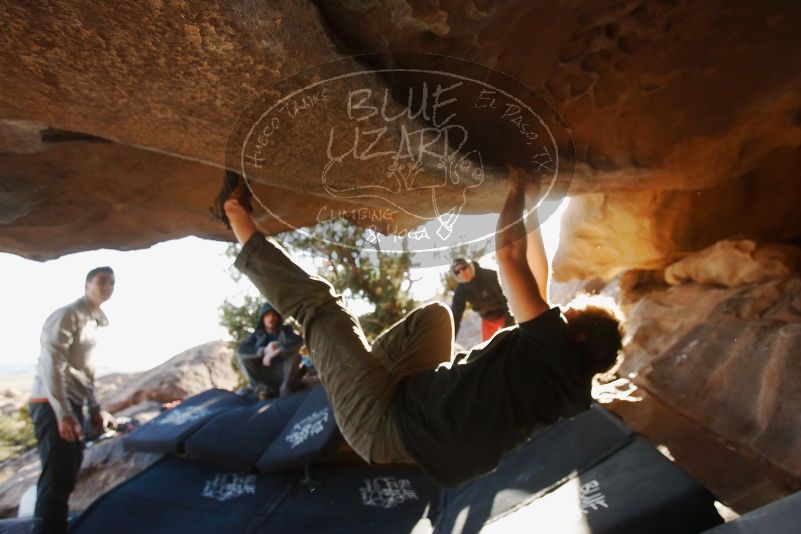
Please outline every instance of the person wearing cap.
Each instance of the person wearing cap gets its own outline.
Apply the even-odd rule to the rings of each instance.
[[[510,312],[507,300],[501,288],[497,271],[481,267],[476,261],[468,261],[463,258],[456,258],[452,264],[452,272],[458,283],[452,300],[451,307],[454,320],[454,332],[458,335],[466,304],[470,304],[473,310],[481,316],[482,332],[482,342],[490,338],[500,329],[514,325],[514,319]]]
[[[97,328],[108,326],[108,319],[99,306],[111,297],[115,286],[114,271],[109,267],[98,267],[88,272],[85,281],[85,295],[54,312],[45,320],[40,337],[41,349],[31,394],[29,412],[34,425],[38,452],[41,462],[41,472],[37,486],[37,497],[34,514],[36,521],[35,532],[48,533],[66,532],[69,496],[74,488],[82,462],[85,437],[83,431],[83,406],[88,405],[92,431],[96,436],[103,432],[105,414],[96,400],[94,388],[94,368],[91,362],[91,356],[96,344]]]

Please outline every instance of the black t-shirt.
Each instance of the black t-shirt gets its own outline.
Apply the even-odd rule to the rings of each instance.
[[[443,486],[452,487],[495,469],[502,455],[527,439],[538,424],[554,424],[561,417],[572,417],[591,406],[591,377],[580,369],[577,354],[568,336],[567,327],[558,308],[553,308],[530,321],[499,331],[493,338],[466,354],[460,354],[450,366],[445,365],[409,376],[400,384],[393,410],[405,448],[429,476]]]

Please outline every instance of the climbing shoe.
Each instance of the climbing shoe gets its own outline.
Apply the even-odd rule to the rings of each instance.
[[[226,169],[221,188],[214,201],[214,206],[208,209],[212,217],[224,223],[227,229],[231,229],[230,222],[223,208],[224,203],[230,198],[236,199],[249,214],[253,212],[252,201],[252,194],[244,179],[238,173]]]

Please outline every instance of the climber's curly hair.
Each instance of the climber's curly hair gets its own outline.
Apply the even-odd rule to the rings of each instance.
[[[580,294],[569,303],[564,312],[568,325],[568,331],[586,366],[587,374],[592,375],[609,372],[618,362],[618,358],[621,350],[624,333],[623,316],[613,299],[604,296]]]

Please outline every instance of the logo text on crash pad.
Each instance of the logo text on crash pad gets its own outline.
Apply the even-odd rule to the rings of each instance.
[[[309,415],[294,425],[290,433],[285,438],[289,445],[293,449],[324,430],[325,426],[329,419],[329,409],[326,407]]]
[[[246,495],[256,495],[256,475],[242,475],[234,473],[216,474],[213,478],[205,482],[201,495],[204,497],[210,498],[220,502],[225,502]]]
[[[400,479],[393,477],[378,477],[370,479],[364,479],[364,487],[360,488],[360,492],[363,505],[390,509],[409,501],[418,500],[418,497],[409,479]]]
[[[173,425],[180,426],[209,416],[212,412],[208,409],[202,406],[182,406],[180,405],[171,409],[161,418],[155,422],[159,425]]]

